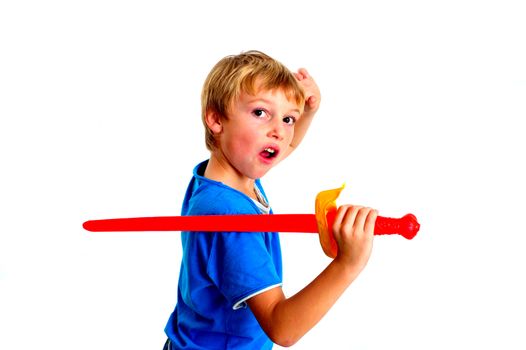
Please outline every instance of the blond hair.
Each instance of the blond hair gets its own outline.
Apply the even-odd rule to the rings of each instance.
[[[236,55],[227,56],[219,61],[212,69],[205,80],[201,96],[202,114],[202,120],[205,127],[205,136],[207,148],[212,151],[216,146],[215,137],[206,124],[205,116],[209,112],[217,113],[220,118],[226,119],[229,108],[233,102],[242,92],[253,95],[257,93],[256,89],[267,90],[281,89],[289,100],[295,102],[302,110],[305,102],[304,91],[292,73],[284,65],[267,55],[259,51],[252,50]]]

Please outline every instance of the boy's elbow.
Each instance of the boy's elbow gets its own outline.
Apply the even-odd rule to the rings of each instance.
[[[290,347],[296,344],[299,339],[295,339],[291,337],[284,337],[280,336],[272,337],[274,336],[269,336],[273,343],[282,347]]]
[[[292,327],[286,328],[287,327],[280,329],[276,329],[270,330],[267,334],[272,341],[274,343],[282,347],[290,347],[296,344],[300,340],[301,336],[296,333]]]
[[[305,332],[302,332],[302,327],[298,323],[296,317],[291,316],[290,310],[287,306],[286,300],[280,288],[275,288],[249,300],[249,304],[262,329],[273,343],[283,347],[288,347],[292,346],[298,342]]]

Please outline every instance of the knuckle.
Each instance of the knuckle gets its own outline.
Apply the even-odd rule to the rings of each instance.
[[[353,223],[348,221],[347,221],[343,223],[342,222],[341,231],[344,232],[345,234],[349,234],[353,229]]]
[[[357,212],[358,212],[362,211],[364,207],[362,206],[357,205],[353,206],[353,209]]]

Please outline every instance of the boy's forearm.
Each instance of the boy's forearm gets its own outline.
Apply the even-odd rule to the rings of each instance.
[[[320,105],[321,97],[319,88],[314,80],[305,68],[300,68],[297,73],[294,74],[299,83],[303,87],[305,94],[305,102],[302,115],[297,122],[295,126],[295,134],[290,146],[290,151],[294,150],[302,141]]]
[[[285,345],[291,345],[296,342],[313,327],[318,323],[358,275],[360,271],[351,268],[334,260],[318,277],[302,290],[295,295],[276,304],[272,311],[271,324],[272,334],[271,338],[275,338]]]
[[[312,121],[315,113],[304,113],[298,121],[295,126],[293,139],[290,145],[291,149],[292,150],[293,150],[300,144],[307,132],[309,127],[310,127]]]

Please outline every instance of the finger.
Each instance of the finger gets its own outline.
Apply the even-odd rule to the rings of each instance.
[[[371,210],[367,216],[367,218],[365,222],[365,225],[364,229],[368,232],[372,231],[374,234],[374,230],[375,224],[378,214],[377,210]]]
[[[358,206],[351,206],[347,211],[343,219],[342,224],[342,228],[343,232],[352,235],[354,234],[355,222],[358,214],[362,207]]]
[[[300,68],[296,74],[295,72],[295,75],[299,81],[304,80],[309,78],[309,75],[306,69],[302,68]]]
[[[299,72],[303,77],[304,79],[308,79],[310,76],[308,72],[305,68],[301,68],[298,70],[298,74]]]
[[[371,208],[362,207],[358,212],[355,219],[353,228],[356,230],[365,231],[365,226],[366,220],[369,214],[372,210]]]
[[[317,100],[316,96],[313,95],[309,97],[306,102],[308,103],[306,103],[310,108],[314,108],[316,106]]]
[[[350,210],[351,206],[349,205],[341,205],[337,210],[333,225],[333,232],[335,236],[335,238],[339,238],[340,237],[340,233],[342,226],[343,219],[344,219],[348,210]]]

